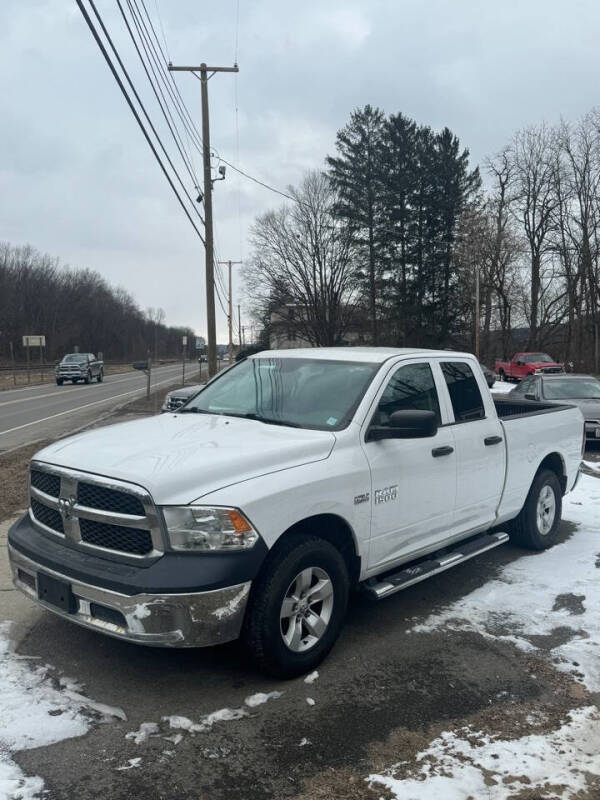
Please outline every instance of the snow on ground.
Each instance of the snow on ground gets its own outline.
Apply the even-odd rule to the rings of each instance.
[[[317,680],[319,676],[319,671],[315,670],[305,677],[304,682],[307,684],[312,684]]]
[[[542,796],[567,799],[588,788],[587,774],[600,775],[600,728],[598,711],[594,706],[570,711],[570,720],[558,730],[546,736],[531,735],[508,741],[490,737],[469,729],[464,729],[458,733],[444,733],[417,756],[418,768],[403,780],[390,775],[370,775],[367,779],[374,789],[378,785],[386,786],[399,800],[464,800],[468,798],[488,798],[492,800],[507,800],[520,791],[565,786],[560,794],[553,793]]]
[[[515,388],[515,384],[506,381],[496,380],[491,390],[492,393],[501,394],[505,394],[511,391]]]
[[[551,634],[555,628],[571,628],[573,638],[551,651],[561,659],[559,669],[582,674],[582,680],[591,691],[600,691],[600,493],[600,481],[594,477],[581,475],[577,488],[563,499],[563,518],[576,524],[578,528],[567,541],[543,552],[523,556],[505,568],[497,579],[489,582],[439,613],[434,614],[413,629],[419,633],[444,627],[459,630],[473,630],[485,635],[514,642],[525,651],[535,649],[530,640],[532,636]]]
[[[251,707],[255,707],[262,704],[266,703],[270,699],[276,699],[282,696],[282,692],[276,691],[271,691],[273,692],[265,693],[260,692],[247,697],[244,702],[247,706]]]
[[[600,483],[596,477],[581,475],[577,488],[563,500],[563,518],[578,526],[568,540],[544,552],[523,556],[503,569],[499,576],[413,628],[416,633],[441,629],[476,631],[486,637],[512,642],[525,651],[536,650],[531,637],[550,634],[557,628],[570,629],[571,639],[551,649],[558,669],[571,673],[591,691],[600,691]],[[456,732],[445,732],[417,757],[418,766],[401,779],[395,777],[400,770],[406,775],[407,764],[397,765],[381,775],[370,775],[370,783],[384,785],[400,800],[464,800],[469,797],[504,800],[520,790],[540,788],[547,784],[570,787],[548,796],[567,799],[586,789],[586,774],[600,776],[600,714],[595,706],[571,711],[569,722],[549,735],[531,735],[508,741],[501,741],[467,729]],[[494,786],[485,785],[484,776],[491,774],[497,782]]]
[[[122,710],[94,702],[81,694],[79,684],[68,678],[54,679],[50,665],[38,665],[31,659],[14,654],[9,637],[10,623],[0,621],[0,800],[14,799],[27,800],[38,796],[43,789],[43,781],[38,777],[26,777],[10,756],[16,751],[50,745],[65,739],[84,735],[88,731],[91,721],[107,722],[117,718],[126,719]]]

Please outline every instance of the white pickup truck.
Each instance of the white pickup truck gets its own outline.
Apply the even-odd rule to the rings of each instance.
[[[507,541],[509,536],[526,547],[542,550],[556,542],[563,495],[572,489],[579,474],[584,434],[582,413],[576,407],[492,398],[475,357],[462,353],[388,348],[325,348],[260,352],[220,374],[177,412],[90,431],[55,443],[36,454],[30,469],[30,509],[9,533],[9,552],[15,585],[46,608],[83,625],[129,641],[174,647],[211,645],[240,637],[258,664],[273,675],[288,677],[311,669],[327,654],[341,631],[350,589],[358,584],[377,600]]]

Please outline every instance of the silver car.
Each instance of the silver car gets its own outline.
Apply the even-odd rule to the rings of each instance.
[[[528,375],[515,389],[510,392],[511,399],[523,398],[529,400],[541,400],[579,406],[585,420],[586,439],[600,441],[600,381],[591,375],[568,374],[546,375]]]
[[[170,412],[175,412],[202,389],[204,385],[187,385],[171,391],[166,396],[163,405],[161,409],[161,413]]]

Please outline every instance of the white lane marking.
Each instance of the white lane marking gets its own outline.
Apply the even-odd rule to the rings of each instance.
[[[143,387],[123,393],[72,408],[62,412],[6,430],[0,431],[0,435],[6,434],[62,416],[69,413],[73,413],[83,409],[103,403],[107,403],[125,396],[126,396],[146,391]],[[167,383],[172,382],[172,378],[167,380],[152,384],[152,388],[156,388]]]
[[[35,400],[40,400],[57,395],[64,395],[69,394],[75,391],[82,391],[84,387],[71,387],[73,388],[46,393],[32,397],[22,398],[18,398],[8,401],[0,402],[0,407],[16,403],[20,403]],[[138,378],[139,380],[139,374],[132,374],[125,377],[120,377],[116,380],[112,380],[105,382],[109,387],[117,383],[128,381]],[[172,366],[171,365],[160,368],[158,368],[157,371],[175,370],[176,365]],[[181,369],[180,365],[177,372]],[[105,376],[111,378],[114,376]],[[33,388],[41,388],[39,387],[30,387]],[[10,391],[14,390],[6,390]]]

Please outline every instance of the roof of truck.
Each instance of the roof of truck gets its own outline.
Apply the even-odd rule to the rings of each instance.
[[[471,354],[447,350],[441,350],[410,348],[367,347],[340,346],[342,347],[327,347],[269,350],[265,350],[251,356],[248,358],[303,358],[357,362],[382,363],[391,358],[399,356],[437,355],[444,354],[450,356],[463,356]]]

